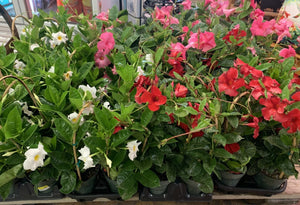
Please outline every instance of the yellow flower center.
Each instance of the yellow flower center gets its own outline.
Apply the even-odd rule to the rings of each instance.
[[[134,144],[133,149],[134,153],[136,150],[136,146]]]
[[[62,40],[62,37],[60,36],[59,35],[57,39],[60,41]]]
[[[40,156],[39,155],[35,155],[34,160],[37,161],[39,160]]]
[[[72,121],[74,123],[78,122],[77,121],[77,118],[73,118]]]

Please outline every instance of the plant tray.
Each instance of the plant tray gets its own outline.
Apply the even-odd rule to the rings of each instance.
[[[144,187],[141,192],[140,195],[139,199],[142,201],[197,201],[208,202],[212,200],[212,194],[208,194],[201,192],[200,194],[196,195],[192,195],[187,192],[187,189],[185,184],[181,182],[179,183],[170,183],[167,188],[166,192],[163,194],[154,194],[150,193],[149,188]]]
[[[67,195],[68,196],[73,199],[75,199],[80,202],[87,201],[92,201],[98,198],[104,198],[112,200],[121,200],[121,198],[119,194],[117,193],[112,193],[109,188],[104,178],[105,177],[100,174],[99,173],[99,178],[97,179],[97,183],[92,193],[88,194],[79,194],[75,192],[73,192]]]
[[[48,193],[40,193],[40,191],[37,195],[34,190],[34,186],[27,180],[26,179],[22,179],[17,181],[16,182],[14,185],[14,192],[8,196],[5,200],[6,201],[11,201],[30,200],[43,200],[56,199],[60,199],[65,197],[66,196],[61,193],[60,193],[57,185],[56,184],[53,188],[53,191]],[[2,197],[1,199],[0,197],[0,201],[3,201]]]
[[[229,186],[222,184],[222,182],[216,178],[214,180],[215,184],[215,188],[220,191],[227,194],[249,194],[253,195],[270,196],[284,192],[287,186],[287,181],[284,182],[279,188],[275,190],[259,188],[256,183],[254,179],[250,176],[245,175],[237,185],[236,187]]]

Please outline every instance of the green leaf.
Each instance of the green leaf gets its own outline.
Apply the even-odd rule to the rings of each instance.
[[[15,49],[19,52],[25,55],[28,55],[29,51],[29,44],[26,42],[19,41],[15,41],[14,44]]]
[[[34,15],[33,18],[32,23],[33,21],[33,25],[35,25],[35,26],[40,28],[43,27],[44,23],[44,18],[42,16]]]
[[[64,194],[68,194],[75,190],[76,186],[76,181],[77,177],[76,173],[72,172],[63,172],[60,179],[60,183],[62,187],[61,187],[59,191]]]
[[[230,144],[239,142],[240,141],[243,139],[239,134],[233,133],[230,133],[222,135],[226,138],[226,144]]]
[[[81,81],[85,79],[88,74],[91,70],[94,64],[94,62],[84,62],[80,68],[79,68],[78,72],[79,76],[79,80]]]
[[[70,144],[71,144],[72,140],[73,131],[72,126],[63,119],[59,118],[55,119],[54,120],[55,128],[52,128],[54,132],[55,135],[60,139]]]
[[[115,6],[113,6],[109,11],[109,20],[112,21],[116,20],[118,16],[118,12],[119,12],[117,7]]]
[[[295,62],[294,57],[290,57],[290,58],[285,59],[283,63],[282,62],[282,67],[284,72],[289,72],[293,66],[294,64],[294,60]]]
[[[286,86],[282,89],[282,99],[289,99],[291,95],[290,96],[290,91],[288,87],[288,85]]]
[[[137,74],[136,71],[133,66],[131,66],[127,65],[122,67],[117,67],[117,71],[118,73],[121,77],[123,81],[123,82],[119,89],[121,93],[125,95],[128,94],[132,87],[134,83],[135,78]]]
[[[155,56],[155,63],[158,64],[162,58],[163,54],[165,49],[162,47],[161,47],[156,51]]]
[[[193,108],[189,106],[184,108],[186,109],[185,110],[189,112],[190,114],[194,115],[198,115],[199,113]]]
[[[118,125],[119,121],[115,119],[111,112],[111,111],[108,110],[104,108],[101,110],[98,108],[94,108],[94,111],[96,119],[104,130],[102,131],[104,131],[110,135],[113,133],[114,128]]]
[[[147,158],[139,161],[138,160],[134,160],[134,163],[138,169],[139,169],[141,173],[145,171],[150,169],[152,166],[152,162],[150,158]]]
[[[66,58],[63,56],[59,56],[56,60],[54,64],[55,70],[55,74],[58,74],[56,75],[61,76],[67,71],[68,65]]]
[[[215,142],[220,144],[224,146],[227,144],[227,140],[226,139],[223,135],[219,134],[215,134],[214,136],[213,134],[213,140],[214,138]]]
[[[72,87],[70,89],[69,95],[69,99],[71,103],[76,109],[80,110],[82,107],[82,98],[80,92],[76,89]]]
[[[214,185],[211,175],[209,175],[209,174],[204,171],[206,170],[201,169],[201,173],[198,175],[192,178],[196,181],[200,183],[200,186],[199,187],[202,192],[207,193],[212,193],[214,189]]]
[[[137,193],[138,189],[138,184],[136,181],[133,185],[123,189],[124,188],[118,188],[118,191],[120,195],[123,200],[127,200],[131,198],[133,195]]]
[[[272,65],[271,63],[264,63],[262,64],[261,64],[255,67],[258,71],[259,70],[264,71],[269,69]]]
[[[215,168],[216,166],[216,159],[214,158],[209,158],[203,162],[203,167],[208,174],[211,174]]]
[[[112,134],[111,141],[112,139],[111,145],[112,147],[116,147],[127,140],[131,135],[132,134],[130,130],[126,129],[123,129],[121,130],[117,133],[113,135]]]
[[[4,172],[3,171],[1,175],[0,176],[0,187],[1,187],[6,184],[15,179],[20,173],[23,167],[23,164],[19,164],[15,166],[8,170]]]
[[[26,131],[21,134],[23,140],[22,144],[24,145],[22,146],[30,146],[25,143],[32,137],[36,130],[37,130],[38,126],[37,124],[33,124],[35,125],[31,125],[27,130],[26,128]]]
[[[174,114],[179,117],[187,117],[185,116],[189,115],[189,111],[184,108],[185,107],[180,107],[179,109],[175,110]]]
[[[172,164],[168,162],[166,164],[166,173],[167,177],[170,182],[174,182],[176,179],[176,169],[173,164]]]
[[[152,111],[147,108],[143,111],[143,112],[141,116],[141,125],[145,126],[145,127],[149,124],[151,120],[153,115],[153,111]]]
[[[6,122],[3,129],[4,129],[5,138],[8,139],[12,138],[16,138],[20,133],[21,135],[22,127],[22,122],[21,115],[18,110],[17,107],[14,107],[9,113],[7,117]]]
[[[71,153],[58,151],[54,151],[50,153],[48,153],[51,159],[51,163],[56,169],[60,171],[64,171],[68,172],[68,171],[73,169],[73,161],[74,163],[73,155],[69,154]]]
[[[117,181],[118,187],[122,189],[126,189],[130,187],[135,186],[135,184],[137,184],[136,178],[135,177],[135,173],[131,171],[122,171],[122,173],[121,171],[117,177]]]
[[[214,150],[214,155],[218,158],[222,158],[226,159],[233,158],[233,155],[227,151],[223,148],[218,148]]]
[[[137,173],[135,176],[138,181],[144,186],[150,188],[154,187],[158,187],[160,184],[160,180],[156,174],[152,171],[151,170],[147,170],[142,173]]]
[[[13,63],[14,63],[14,62],[16,58],[16,54],[14,53],[10,53],[12,54],[9,54],[3,58],[3,67],[7,67]]]
[[[230,124],[233,128],[237,128],[239,124],[239,118],[235,116],[230,116],[226,117],[226,118]]]
[[[13,180],[8,183],[0,187],[0,194],[4,202],[6,199],[9,195],[13,189],[14,184],[15,184]]]
[[[118,150],[118,151],[111,160],[112,160],[112,167],[116,167],[124,160],[126,156],[127,150],[123,150],[125,149],[121,150]]]

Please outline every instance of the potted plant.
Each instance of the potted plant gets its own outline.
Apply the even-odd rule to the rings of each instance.
[[[179,179],[185,181],[194,180],[198,191],[209,193],[213,191],[212,173],[219,176],[221,170],[244,173],[251,162],[255,165],[265,148],[272,154],[279,146],[270,139],[270,133],[279,136],[277,132],[270,132],[268,128],[274,125],[292,134],[281,137],[280,148],[291,148],[288,168],[274,168],[288,176],[296,173],[293,167],[298,158],[297,149],[299,142],[299,70],[293,68],[295,62],[293,48],[283,43],[283,39],[290,36],[289,27],[293,25],[285,19],[265,21],[253,1],[241,2],[240,7],[229,9],[229,2],[209,0],[194,8],[188,0],[181,6],[181,12],[173,14],[173,6],[156,7],[145,25],[137,25],[127,22],[127,12],[113,8],[90,20],[84,15],[72,16],[78,23],[73,26],[68,26],[70,16],[60,7],[58,13],[43,13],[34,17],[14,45],[16,52],[6,56],[5,49],[1,47],[1,93],[3,97],[0,106],[1,119],[0,136],[3,143],[1,154],[9,150],[9,154],[1,156],[3,167],[0,178],[11,172],[13,177],[3,181],[3,187],[21,173],[25,173],[23,166],[28,150],[40,151],[42,162],[33,170],[27,172],[35,184],[46,179],[54,179],[60,183],[62,193],[76,193],[85,180],[85,174],[92,176],[93,171],[105,170],[106,177],[114,181],[121,197],[126,200],[137,193],[140,184],[148,188],[158,187],[161,180],[175,181]],[[19,160],[8,160],[8,155]]]

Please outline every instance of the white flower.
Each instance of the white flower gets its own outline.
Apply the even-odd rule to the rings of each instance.
[[[53,42],[55,45],[60,45],[62,43],[66,43],[66,42],[68,39],[66,35],[66,34],[63,33],[59,31],[60,32],[54,33],[52,34]]]
[[[97,98],[96,94],[96,90],[97,91],[95,87],[91,87],[88,85],[84,86],[86,85],[79,85],[79,88],[83,90],[85,92],[89,91],[94,99]]]
[[[53,66],[52,65],[48,71],[50,73],[55,73],[55,67]]]
[[[152,54],[146,54],[145,59],[149,64],[153,64],[154,63],[153,56]]]
[[[49,42],[50,44],[50,46],[53,50],[56,46],[55,41],[54,40],[50,40]]]
[[[128,155],[130,159],[131,160],[133,161],[137,156],[137,151],[139,151],[138,147],[141,143],[142,142],[137,142],[137,140],[133,140],[135,141],[128,142],[126,146],[129,150],[129,154]]]
[[[73,73],[72,71],[67,71],[67,73],[64,73],[64,76],[65,80],[70,80],[70,76],[71,78]]]
[[[32,116],[32,111],[29,111],[28,107],[27,102],[25,102],[22,107],[22,111],[25,112],[23,113],[29,116]]]
[[[12,95],[15,90],[13,88],[9,88],[8,94],[11,95]]]
[[[84,146],[84,147],[79,150],[79,151],[81,155],[78,159],[83,161],[84,162],[84,166],[83,169],[87,169],[92,167],[96,167],[95,166],[93,162],[93,160],[90,155],[90,149],[86,146]]]
[[[14,64],[15,70],[16,68],[19,72],[20,71],[24,69],[26,65],[21,61],[17,60],[15,60]]]
[[[138,81],[140,76],[144,75],[144,72],[141,67],[142,66],[138,66],[137,69],[138,75],[135,79],[135,83],[136,82]]]
[[[77,121],[78,113],[74,112],[68,115],[68,119],[73,123],[75,123],[73,124],[77,123]],[[84,120],[83,116],[80,121],[80,125],[82,125],[84,121]]]
[[[88,115],[94,113],[94,106],[91,102],[87,107],[85,107],[82,113],[85,115]],[[83,102],[83,104],[86,104],[86,102]]]
[[[33,171],[37,169],[37,167],[40,167],[44,165],[44,161],[43,160],[45,159],[45,155],[47,155],[47,153],[44,149],[44,146],[39,141],[38,148],[33,148],[26,151],[25,154],[26,159],[23,164],[24,171],[25,170],[29,170]]]
[[[106,101],[106,102],[103,103],[103,107],[105,107],[105,108],[110,110],[111,109],[110,104],[110,103]]]
[[[32,44],[30,47],[31,52],[32,51],[36,48],[37,48],[41,47],[39,45],[35,43],[36,44]]]

